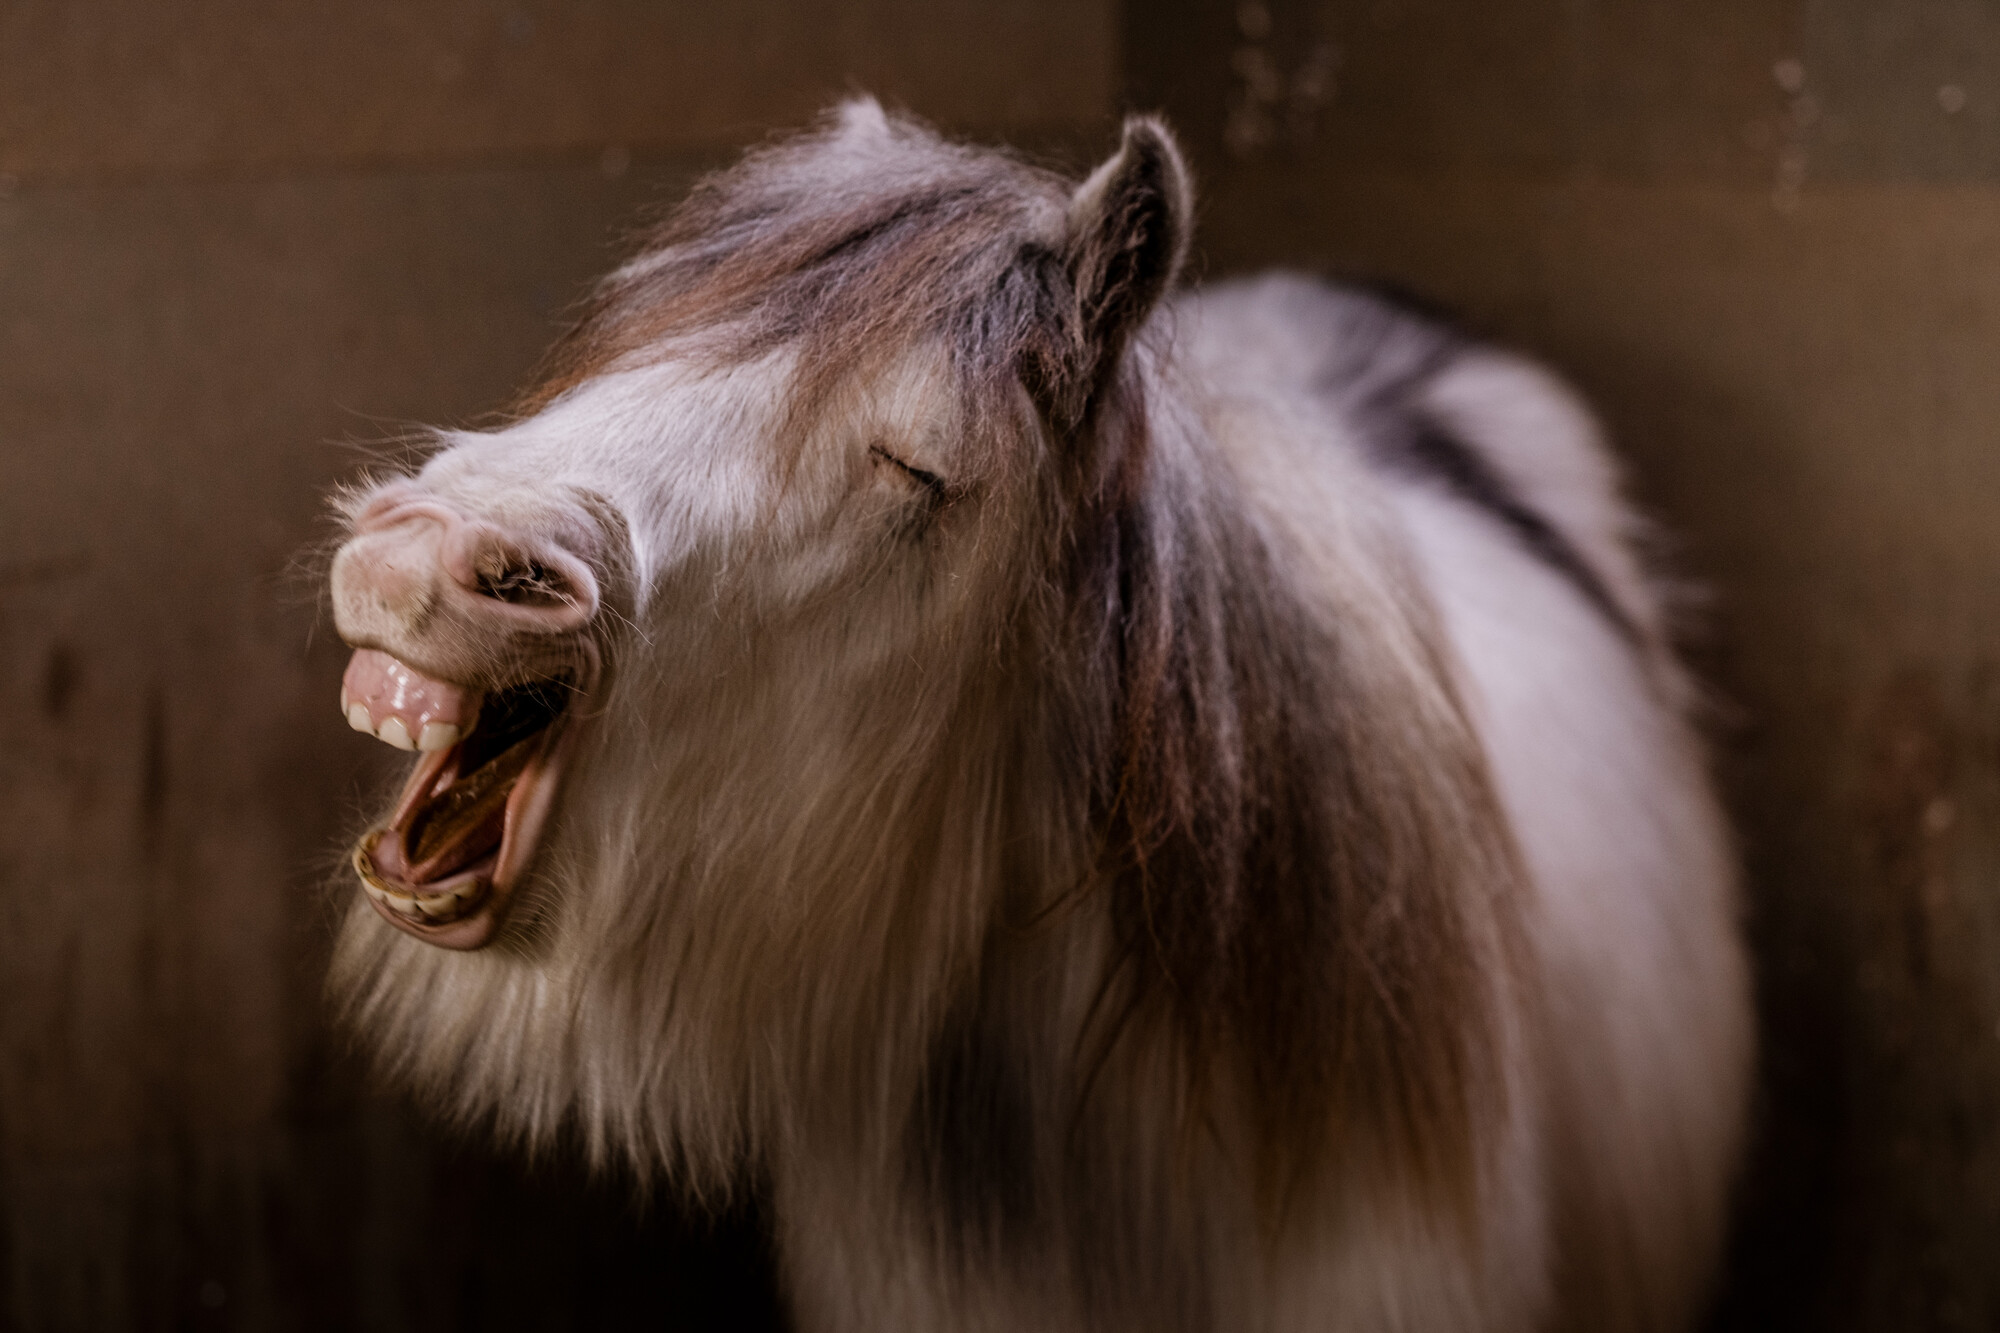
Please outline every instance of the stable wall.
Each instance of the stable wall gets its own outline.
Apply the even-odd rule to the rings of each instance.
[[[0,10],[0,1101],[0,1328],[738,1326],[772,1317],[751,1214],[710,1233],[554,1163],[525,1171],[369,1092],[322,1024],[317,986],[333,921],[317,894],[353,812],[396,761],[344,729],[331,699],[344,654],[319,616],[310,572],[324,489],[420,423],[474,419],[518,384],[633,212],[852,85],[876,88],[957,129],[1083,159],[1109,145],[1120,100],[1168,111],[1197,159],[1203,199],[1199,263],[1210,276],[1277,262],[1394,281],[1551,360],[1597,400],[1687,570],[1711,589],[1701,654],[1718,686],[1718,749],[1746,842],[1767,1056],[1759,1136],[1717,1327],[1899,1330],[2000,1324],[2000,920],[2000,618],[1993,570],[2000,499],[2000,16],[1969,0],[1507,0],[1052,3],[539,3],[82,5],[30,0]]]
[[[1451,309],[1471,327],[1535,351],[1582,385],[1630,461],[1635,491],[1673,533],[1676,564],[1709,590],[1696,648],[1717,688],[1718,757],[1742,828],[1763,1021],[1764,1093],[1719,1328],[1895,1330],[2000,1327],[2000,780],[2000,10],[1963,0],[1387,0],[1133,4],[1125,8],[1127,76],[1138,104],[1166,106],[1197,155],[1203,184],[1202,260],[1211,276],[1279,263],[1391,282]]]
[[[327,485],[373,458],[397,458],[411,425],[472,420],[516,389],[638,209],[679,195],[697,172],[858,85],[876,88],[961,131],[1048,145],[1108,138],[1117,85],[1114,15],[1102,4],[909,0],[673,6],[639,3],[72,4],[30,1],[0,8],[0,1329],[747,1327],[773,1318],[752,1217],[732,1215],[710,1234],[662,1203],[643,1209],[623,1179],[586,1187],[566,1160],[524,1170],[370,1092],[322,1022],[320,979],[335,917],[321,893],[362,802],[398,764],[389,751],[347,732],[334,703],[345,654],[320,611],[313,562]]]

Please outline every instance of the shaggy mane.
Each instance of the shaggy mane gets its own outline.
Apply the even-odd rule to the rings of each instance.
[[[1189,1083],[1183,1132],[1212,1129],[1217,1084],[1236,1089],[1265,1207],[1275,1222],[1288,1194],[1327,1168],[1336,1143],[1384,1155],[1460,1204],[1471,1203],[1473,1120],[1498,1100],[1492,977],[1507,975],[1517,868],[1484,764],[1428,622],[1405,624],[1407,656],[1393,662],[1298,599],[1288,555],[1239,518],[1231,477],[1211,471],[1194,491],[1134,477],[1072,536],[1078,560],[1070,596],[1112,690],[1114,748],[1098,762],[1091,801],[1102,842],[1099,885],[1109,895],[1117,942],[1085,1062],[1100,1065],[1130,1028],[1166,1025]],[[1129,385],[1104,425],[1141,473],[1158,442]],[[1406,607],[1422,608],[1422,595],[1405,586]],[[1413,664],[1424,674],[1413,682],[1395,678]]]

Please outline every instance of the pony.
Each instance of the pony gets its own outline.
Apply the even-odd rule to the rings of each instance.
[[[491,429],[442,431],[421,469],[344,490],[330,601],[353,656],[340,701],[352,726],[419,755],[407,784],[351,853],[358,884],[329,971],[333,1004],[387,1074],[445,1116],[530,1149],[562,1132],[702,1201],[766,1190],[785,1300],[805,1330],[1667,1330],[1698,1316],[1722,1234],[1753,1052],[1731,845],[1700,744],[1701,696],[1672,650],[1672,599],[1587,409],[1547,371],[1384,297],[1285,273],[1182,290],[1194,212],[1188,167],[1158,119],[1128,119],[1117,151],[1081,182],[856,100],[700,183],[599,286],[531,389]]]

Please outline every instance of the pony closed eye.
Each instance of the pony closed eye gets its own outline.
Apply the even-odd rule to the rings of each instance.
[[[911,464],[878,444],[869,446],[869,454],[874,460],[888,465],[926,493],[934,507],[942,506],[954,497],[953,488],[937,474]]]

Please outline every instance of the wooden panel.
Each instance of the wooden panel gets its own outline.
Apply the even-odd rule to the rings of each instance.
[[[1975,3],[1475,3],[1430,0],[1330,6],[1130,6],[1131,86],[1175,115],[1202,169],[1204,265],[1212,275],[1283,262],[1389,281],[1454,306],[1473,326],[1537,351],[1580,383],[1604,410],[1648,500],[1670,521],[1685,565],[1713,589],[1709,665],[1725,696],[1718,736],[1749,863],[1766,1048],[1760,1134],[1719,1328],[1994,1328],[2000,1314],[2000,840],[2000,376],[2000,59],[2000,14]],[[1312,115],[1286,119],[1298,77],[1324,39],[1340,47],[1337,78]],[[1241,131],[1258,73],[1268,71],[1263,139]]]
[[[226,0],[82,6],[71,0],[19,0],[0,10],[0,170],[25,176],[156,175],[178,171],[244,171],[303,164],[348,165],[474,156],[517,160],[526,155],[742,141],[808,117],[836,95],[868,88],[951,126],[1023,133],[1095,121],[1109,114],[1118,81],[1111,7],[1049,0],[733,0],[726,4],[670,4],[647,0],[372,0],[335,6]]]
[[[1130,6],[1125,35],[1129,92],[1140,103],[1167,106],[1203,152],[1234,160],[1271,160],[1314,172],[1431,170],[1491,175],[1700,180],[1749,186],[1866,179],[1991,180],[2000,172],[2000,19],[1975,0],[1512,0],[1504,5],[1451,0],[1374,0],[1360,5],[1258,0],[1232,5],[1162,0]]]
[[[746,142],[864,87],[957,129],[1002,133],[1048,147],[1105,137],[1118,79],[1113,9],[1035,0],[752,0],[713,6],[630,0],[370,0],[337,6],[209,0],[167,6],[24,0],[0,8],[0,742],[0,1328],[770,1327],[778,1320],[753,1218],[734,1213],[717,1233],[693,1228],[665,1203],[642,1216],[625,1181],[591,1187],[568,1158],[533,1177],[366,1091],[326,1028],[319,993],[342,835],[394,757],[346,731],[333,704],[343,653],[320,616],[312,557],[324,491],[416,424],[468,419],[504,400],[553,334],[559,313],[610,260],[614,230]]]
[[[22,186],[0,203],[0,811],[0,1326],[39,1329],[173,1327],[601,1327],[612,1319],[760,1327],[774,1316],[751,1233],[693,1234],[668,1210],[643,1223],[623,1183],[588,1191],[574,1162],[536,1184],[474,1149],[456,1152],[394,1105],[364,1096],[324,1026],[318,989],[334,915],[324,893],[366,780],[381,778],[390,754],[345,730],[334,701],[344,653],[319,614],[311,561],[323,491],[414,422],[460,420],[493,406],[517,383],[550,335],[558,312],[608,260],[607,235],[643,199],[682,188],[696,163],[667,163],[610,182],[596,168],[93,189]]]

